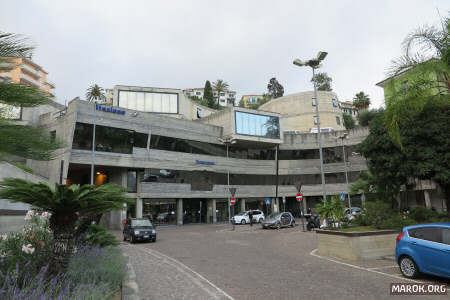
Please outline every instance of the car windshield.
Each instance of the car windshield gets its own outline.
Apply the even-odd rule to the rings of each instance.
[[[132,220],[131,225],[135,227],[148,226],[152,226],[151,222],[147,219],[142,219],[138,220]]]
[[[274,219],[279,217],[280,213],[273,213],[268,217]]]

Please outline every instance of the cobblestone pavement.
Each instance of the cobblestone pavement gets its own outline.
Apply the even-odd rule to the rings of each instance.
[[[158,230],[158,239],[156,243],[122,244],[121,246],[129,256],[135,270],[142,299],[322,299],[393,299],[389,294],[389,284],[393,282],[408,282],[399,275],[391,259],[369,262],[358,262],[353,266],[315,256],[316,237],[314,232],[302,232],[299,227],[276,230],[263,230],[257,225],[251,227],[247,225],[236,226],[236,231],[231,231],[230,225],[187,225],[187,226],[163,228]],[[421,296],[417,299],[449,299],[448,296]],[[121,238],[121,232],[114,233]]]

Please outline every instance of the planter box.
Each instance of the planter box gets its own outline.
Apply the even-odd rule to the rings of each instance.
[[[364,232],[344,232],[325,230],[317,230],[316,234],[318,242],[318,254],[328,256],[349,260],[357,260],[380,259],[386,256],[391,256],[395,255],[396,237],[399,232],[395,230],[387,230]]]

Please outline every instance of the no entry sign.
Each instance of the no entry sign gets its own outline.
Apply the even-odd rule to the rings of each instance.
[[[303,196],[302,193],[297,193],[296,195],[296,199],[299,203],[300,202],[303,200]]]
[[[233,205],[235,205],[236,201],[236,198],[232,197],[230,200],[230,204]]]

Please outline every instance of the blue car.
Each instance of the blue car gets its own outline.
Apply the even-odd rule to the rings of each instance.
[[[443,277],[450,278],[450,223],[433,223],[431,224],[423,224],[404,227],[402,233],[397,237],[396,252],[396,260],[403,275],[408,278],[416,278],[420,273],[424,273]]]

